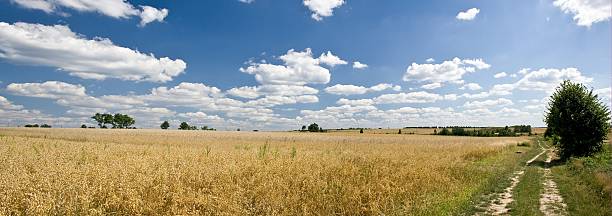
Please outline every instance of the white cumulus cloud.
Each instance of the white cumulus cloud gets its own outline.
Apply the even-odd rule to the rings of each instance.
[[[333,10],[338,7],[339,7],[345,3],[345,1],[343,0],[304,0],[303,3],[309,10],[313,12],[311,16],[314,20],[321,21],[324,17],[328,17],[333,15]]]
[[[7,91],[14,93],[14,94],[31,97],[48,98],[55,99],[65,97],[70,97],[75,96],[77,97],[86,96],[85,88],[80,85],[75,85],[57,81],[49,81],[42,83],[11,83],[6,87]]]
[[[368,67],[368,65],[360,62],[359,61],[355,61],[354,63],[353,61],[353,66],[351,66],[355,69],[364,69]]]
[[[468,83],[466,84],[459,89],[463,90],[465,89],[474,90],[479,90],[483,88],[478,84],[476,83]]]
[[[436,89],[442,87],[442,84],[438,82],[433,83],[427,84],[420,86],[424,89],[429,89],[427,90]]]
[[[261,84],[282,85],[294,85],[317,84],[325,84],[329,82],[331,75],[328,69],[321,66],[321,59],[317,58],[313,58],[311,49],[307,48],[305,51],[301,52],[291,49],[284,55],[280,56],[280,60],[284,61],[284,65],[279,65],[264,63],[251,63],[247,68],[240,68],[240,71],[249,74],[255,75],[255,79]],[[325,54],[320,56],[325,59],[326,64],[338,63],[327,58],[332,57]]]
[[[492,100],[476,101],[469,101],[464,104],[464,107],[468,109],[480,109],[484,108],[501,107],[514,105],[514,104],[511,100],[504,98],[500,98]]]
[[[0,22],[0,58],[19,63],[55,67],[74,76],[86,79],[98,79],[115,78],[125,80],[139,81],[166,82],[183,73],[186,67],[186,63],[180,59],[173,60],[167,57],[157,58],[152,54],[145,54],[135,50],[115,45],[109,39],[103,38],[88,39],[74,32],[67,26],[60,25],[48,26],[39,24],[19,23],[12,24]]]
[[[257,98],[263,96],[295,96],[304,95],[317,94],[318,90],[307,86],[291,85],[263,85],[261,86],[248,86],[233,88],[227,91],[228,94],[239,97],[252,99]]]
[[[134,16],[139,16],[141,19],[140,25],[143,26],[152,21],[162,21],[168,14],[168,9],[157,9],[150,6],[139,6],[143,10],[139,10],[134,6],[125,0],[10,0],[13,2],[25,8],[39,10],[41,10],[47,13],[53,13],[66,14],[62,11],[63,7],[81,12],[94,12],[115,18],[128,18]]]
[[[467,21],[475,19],[475,18],[480,11],[478,8],[471,8],[466,11],[462,11],[457,14],[456,18],[459,20],[463,20]]]
[[[402,90],[400,86],[395,86],[391,84],[386,83],[382,83],[369,87],[350,85],[336,84],[336,85],[325,88],[325,91],[330,94],[341,95],[353,95],[364,94],[370,92],[385,91],[383,90],[392,89],[396,91]]]
[[[555,0],[553,4],[557,7],[561,9],[565,13],[570,13],[574,15],[573,19],[575,20],[577,25],[590,27],[591,25],[595,23],[609,20],[612,15],[612,2],[609,0]]]
[[[501,73],[496,73],[494,76],[494,78],[502,78],[507,76],[509,75],[505,72],[499,72]]]
[[[480,59],[468,59],[462,60],[458,58],[454,58],[453,60],[443,62],[439,64],[429,64],[431,63],[422,64],[412,63],[407,69],[403,77],[403,81],[410,81],[415,80],[421,82],[442,83],[446,82],[461,83],[463,82],[463,75],[480,70],[489,68],[491,66]]]
[[[320,63],[322,63],[330,66],[333,67],[337,65],[343,65],[348,64],[347,62],[332,54],[331,51],[326,52],[328,53],[324,53],[318,58]]]
[[[377,97],[373,99],[376,104],[384,104],[405,103],[432,103],[444,99],[444,96],[438,95],[439,94],[430,93],[423,91],[418,91],[420,92],[415,92],[391,94],[384,94]]]
[[[154,21],[162,22],[168,14],[168,9],[164,9],[166,8],[160,10],[156,8],[149,6],[141,6],[142,10],[140,14],[141,21],[139,24],[139,26],[143,27],[149,23],[153,22]]]
[[[524,72],[525,76],[513,85],[520,90],[525,90],[542,91],[551,92],[564,80],[570,80],[575,82],[584,83],[590,83],[593,79],[589,77],[583,76],[581,72],[578,69],[574,68],[556,69],[552,68],[550,69],[544,68],[539,70],[531,71]]]

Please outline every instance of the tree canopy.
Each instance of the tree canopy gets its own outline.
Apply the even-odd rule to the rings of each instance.
[[[119,113],[114,114],[103,113],[105,114],[95,113],[91,118],[95,121],[96,121],[99,127],[102,128],[107,128],[107,124],[113,125],[112,126],[112,128],[117,128],[122,129],[127,128],[131,128],[131,126],[135,124],[135,122],[134,118],[133,118],[128,115]]]
[[[560,155],[563,160],[573,156],[588,156],[601,150],[602,146],[610,127],[610,111],[598,98],[592,91],[582,84],[574,83],[566,80],[559,86],[550,98],[548,105],[548,109],[545,115],[545,121],[548,127],[546,135],[552,138],[554,142],[560,149]]]
[[[169,128],[170,126],[170,125],[168,121],[164,121],[160,126],[160,128],[165,130]]]
[[[319,132],[320,129],[318,125],[319,124],[313,123],[308,126],[308,131],[311,132]]]

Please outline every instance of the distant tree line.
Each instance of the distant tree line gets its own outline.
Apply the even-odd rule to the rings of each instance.
[[[203,126],[199,128],[198,127],[194,125],[190,125],[186,122],[183,122],[179,125],[178,130],[203,130],[216,131],[216,129],[208,126]],[[160,126],[160,128],[165,130],[170,128],[170,125],[168,121],[164,121]]]
[[[506,126],[502,128],[483,128],[476,130],[476,128],[468,128],[468,129],[461,127],[446,127],[441,129],[440,131],[434,130],[434,135],[462,136],[492,137],[508,137],[517,136],[521,134],[527,134],[531,135],[531,125],[517,125],[510,127]]]
[[[526,133],[531,134],[532,130],[531,125],[514,125],[516,126],[512,126],[513,131],[516,133]]]
[[[134,118],[130,117],[129,115],[118,113],[114,114],[104,113],[105,114],[96,113],[95,115],[91,117],[94,121],[96,121],[99,127],[102,128],[108,128],[107,124],[108,125],[109,125],[114,129],[134,129],[136,128],[131,126],[135,124],[135,122]]]
[[[52,126],[47,124],[37,125],[39,124],[27,124],[25,125],[24,126],[24,127],[29,128],[52,128]]]

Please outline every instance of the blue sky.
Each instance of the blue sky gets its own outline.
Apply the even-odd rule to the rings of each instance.
[[[38,0],[0,0],[0,116],[0,126],[13,126],[31,123],[49,123],[56,126],[71,127],[94,123],[87,117],[96,112],[126,113],[136,117],[136,126],[156,128],[165,119],[175,127],[183,120],[198,125],[209,125],[223,130],[248,129],[284,130],[315,122],[326,128],[455,125],[495,126],[526,124],[541,126],[547,97],[561,80],[568,79],[584,83],[595,90],[606,104],[610,104],[611,61],[610,0],[428,1],[302,0],[284,1],[274,0],[158,1],[86,0],[64,1]]]

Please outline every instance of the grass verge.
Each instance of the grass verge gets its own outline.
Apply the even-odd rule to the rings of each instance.
[[[560,192],[568,206],[567,210],[570,215],[612,215],[612,147],[609,143],[604,149],[604,151],[591,157],[573,158],[564,163],[552,168],[554,179],[557,182]]]

